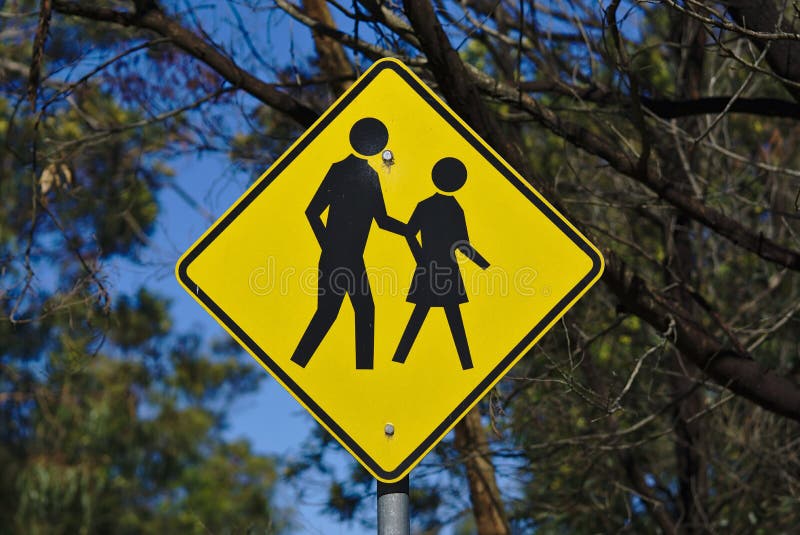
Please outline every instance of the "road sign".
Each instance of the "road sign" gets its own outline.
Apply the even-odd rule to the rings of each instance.
[[[592,245],[402,63],[387,59],[377,62],[303,134],[181,258],[176,269],[179,282],[270,373],[376,478],[388,482],[400,480],[583,294],[601,276],[603,259]]]

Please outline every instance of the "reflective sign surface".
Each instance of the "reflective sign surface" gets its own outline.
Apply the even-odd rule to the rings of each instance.
[[[599,277],[603,267],[601,254],[517,174],[410,71],[395,59],[378,61],[182,256],[177,269],[180,284],[233,336],[376,477],[389,483],[404,476]]]

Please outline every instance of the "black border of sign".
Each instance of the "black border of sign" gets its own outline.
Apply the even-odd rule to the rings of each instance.
[[[603,265],[601,256],[561,217],[519,180],[511,170],[492,153],[482,141],[459,121],[454,114],[428,92],[420,82],[394,60],[383,60],[376,63],[302,138],[298,144],[247,193],[180,262],[177,269],[180,280],[224,325],[228,327],[267,368],[300,400],[380,479],[395,481],[417,462],[425,452],[442,438],[444,434],[467,409],[477,402],[493,382],[506,372],[520,354],[599,275]],[[393,470],[384,470],[333,420],[189,277],[187,271],[192,261],[304,150],[350,102],[354,100],[373,79],[385,69],[391,69],[407,83],[443,118],[529,200],[542,212],[592,260],[592,267],[580,281],[511,351],[416,449]]]

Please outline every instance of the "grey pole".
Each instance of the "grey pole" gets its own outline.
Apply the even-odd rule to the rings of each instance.
[[[378,535],[410,535],[409,496],[409,475],[397,482],[389,483],[377,482],[378,506]]]

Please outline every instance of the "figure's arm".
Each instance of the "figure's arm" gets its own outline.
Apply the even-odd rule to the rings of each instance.
[[[390,216],[384,212],[384,213],[375,218],[376,222],[381,229],[400,235],[408,237],[408,232],[406,224]]]
[[[490,264],[471,244],[469,238],[465,219],[461,211],[458,223],[460,227],[460,232],[462,236],[462,240],[456,244],[456,249],[458,250],[468,258],[484,270],[488,268]]]
[[[380,228],[399,235],[408,236],[408,232],[406,224],[392,217],[388,216],[382,192],[379,185],[377,188],[376,210],[374,219]],[[375,178],[376,183],[379,184],[377,176]]]
[[[322,183],[314,195],[305,212],[307,218],[317,240],[321,247],[323,246],[326,230],[326,228],[321,218],[322,213],[330,204],[329,198],[330,194],[330,170],[327,176],[323,179]]]
[[[483,269],[487,269],[490,265],[490,263],[467,241],[458,244],[457,249],[461,252],[480,267]]]

